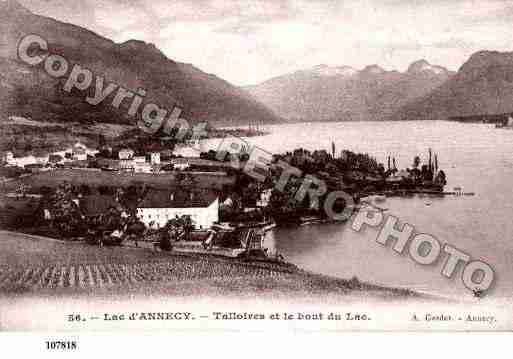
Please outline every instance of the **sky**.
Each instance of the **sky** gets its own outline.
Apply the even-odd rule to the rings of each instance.
[[[155,44],[167,56],[175,61],[191,63],[202,70],[216,75],[236,85],[247,85],[259,83],[273,77],[322,64],[333,66],[350,66],[359,69],[371,64],[377,64],[386,69],[404,71],[412,61],[422,59],[455,71],[477,50],[513,51],[513,0],[426,0],[248,0],[244,1],[226,0],[18,0],[26,7],[36,13],[88,28],[117,42],[136,39]]]

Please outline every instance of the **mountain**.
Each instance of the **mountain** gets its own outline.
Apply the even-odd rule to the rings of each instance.
[[[358,71],[357,70],[353,68],[348,66],[332,67],[323,64],[321,65],[316,66],[310,70],[310,73],[315,74],[321,76],[340,76],[349,77],[354,75],[358,73]]]
[[[448,71],[444,67],[432,65],[425,60],[422,59],[415,62],[411,64],[408,68],[407,73],[412,75],[427,74],[443,75],[444,73],[446,76]]]
[[[17,60],[17,43],[26,34],[37,34],[48,41],[50,52],[61,55],[69,61],[88,68],[97,76],[103,76],[109,82],[113,82],[130,90],[145,89],[147,93],[144,103],[153,102],[172,111],[175,104],[183,109],[182,117],[192,122],[206,121],[214,125],[246,125],[250,122],[273,123],[280,120],[274,113],[243,90],[213,75],[205,73],[190,64],[180,63],[166,57],[155,45],[133,40],[117,44],[86,29],[32,13],[14,0],[0,1],[0,114],[2,119],[10,115],[23,116],[38,121],[76,121],[85,123],[104,122],[129,124],[135,121],[127,115],[129,100],[124,109],[115,109],[110,106],[115,95],[111,94],[101,105],[91,106],[84,101],[86,94],[77,90],[69,94],[62,90],[64,81],[51,78],[43,71],[42,66],[30,67]]]
[[[330,67],[326,65],[322,65],[274,78],[257,85],[246,87],[249,93],[272,109],[279,115],[287,119],[310,121],[378,120],[389,119],[391,115],[404,105],[411,101],[427,94],[451,77],[452,73],[443,67],[431,65],[424,59],[411,64],[405,73],[394,71],[387,71],[377,65],[369,65],[360,71],[347,66]]]
[[[369,65],[364,68],[361,72],[361,75],[365,75],[370,76],[376,75],[376,76],[385,74],[386,72],[384,69],[379,66],[375,64],[371,65]]]
[[[445,119],[455,116],[489,115],[513,112],[513,52],[480,51],[472,55],[453,77],[432,92],[400,108],[394,116],[399,119]]]

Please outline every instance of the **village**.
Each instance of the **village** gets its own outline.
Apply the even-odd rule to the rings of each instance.
[[[32,156],[17,158],[10,152],[3,153],[2,170],[14,177],[3,179],[4,193],[3,224],[12,227],[32,228],[35,233],[66,239],[81,239],[100,246],[125,244],[143,247],[156,247],[162,250],[180,250],[186,252],[204,251],[235,257],[243,253],[265,256],[262,244],[266,232],[273,226],[271,222],[221,222],[224,213],[233,214],[235,205],[241,206],[240,199],[235,204],[235,199],[226,193],[236,184],[229,164],[200,158],[200,141],[175,146],[174,150],[150,151],[142,153],[126,147],[114,149],[105,145],[96,150],[88,149],[78,142],[69,150],[38,158]],[[268,194],[252,204],[252,211],[258,211],[269,203]],[[32,224],[28,227],[22,218],[29,218]],[[30,181],[32,185],[24,184],[23,180]],[[252,212],[246,206],[245,211]]]
[[[266,234],[277,225],[315,224],[335,221],[326,215],[324,208],[325,195],[315,199],[308,197],[298,199],[294,197],[303,182],[301,177],[291,178],[282,192],[275,188],[281,173],[277,161],[283,161],[307,174],[313,175],[325,182],[329,191],[341,190],[353,196],[356,203],[371,195],[394,195],[419,192],[441,193],[446,182],[445,173],[438,168],[438,156],[429,149],[428,162],[422,166],[420,156],[415,156],[411,169],[398,170],[395,159],[389,156],[387,167],[366,154],[358,154],[345,150],[338,154],[333,142],[331,154],[325,150],[310,151],[301,149],[274,156],[264,181],[257,181],[230,163],[235,155],[240,162],[248,161],[249,155],[244,149],[237,153],[229,153],[220,161],[215,150],[207,150],[200,138],[170,145],[161,141],[136,138],[127,143],[102,144],[98,149],[90,149],[78,142],[68,150],[49,154],[43,157],[16,157],[9,150],[2,156],[2,227],[65,240],[78,240],[100,246],[119,245],[189,253],[212,254],[228,257],[242,257],[255,260],[281,260],[282,256],[266,247]],[[338,199],[332,206],[339,212],[348,204]]]

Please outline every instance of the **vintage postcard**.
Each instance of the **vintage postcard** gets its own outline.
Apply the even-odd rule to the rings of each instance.
[[[513,159],[513,1],[305,0],[0,0],[0,332],[9,332],[235,332],[400,332],[513,331]],[[74,341],[48,341],[47,350],[74,350]]]

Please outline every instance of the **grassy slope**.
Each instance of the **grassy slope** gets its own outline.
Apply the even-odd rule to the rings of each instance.
[[[133,174],[126,172],[112,172],[88,170],[54,170],[52,171],[40,172],[29,176],[6,183],[1,187],[5,192],[15,190],[20,183],[24,183],[32,188],[39,188],[43,186],[54,187],[66,181],[74,185],[85,184],[91,186],[98,186],[105,185],[126,187],[135,184],[143,182],[148,185],[157,188],[166,188],[173,185],[179,185],[173,173],[154,175],[155,174],[137,173]],[[212,188],[221,189],[223,185],[232,185],[234,180],[231,176],[220,176],[213,174],[203,173],[201,174],[192,174],[197,186],[204,188]]]
[[[210,256],[183,255],[140,249],[118,248],[99,248],[78,243],[67,243],[10,232],[0,232],[0,290],[7,294],[25,294],[36,293],[98,295],[121,295],[136,294],[181,296],[230,295],[238,297],[251,296],[319,297],[330,296],[343,297],[355,295],[371,298],[397,299],[419,296],[408,290],[385,288],[355,281],[348,281],[310,273],[301,270],[290,264],[252,263]],[[34,280],[22,281],[23,273],[29,273],[29,269],[60,268],[69,268],[83,266],[101,266],[118,268],[139,271],[136,282],[120,280],[121,276],[108,286],[94,287],[78,284],[57,284],[59,278],[51,280],[49,285],[42,289],[26,284]],[[1,287],[3,281],[10,276],[16,278],[17,283]]]

